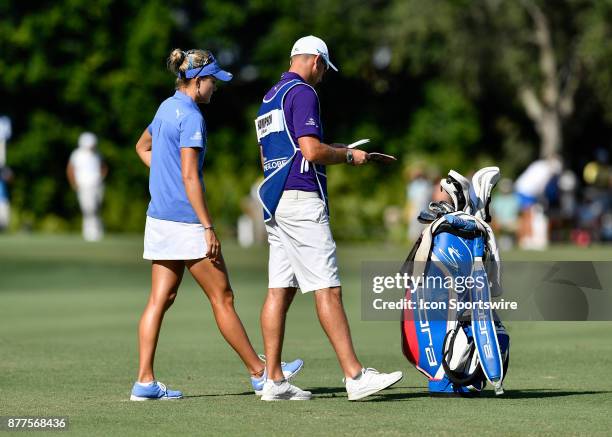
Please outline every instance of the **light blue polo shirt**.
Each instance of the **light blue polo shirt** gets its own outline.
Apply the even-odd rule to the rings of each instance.
[[[181,166],[180,149],[184,147],[199,148],[199,176],[203,189],[202,170],[206,148],[206,130],[205,121],[196,103],[189,96],[177,90],[174,95],[163,102],[160,106],[148,130],[152,137],[152,155],[149,180],[149,188],[151,199],[147,212],[148,216],[159,219],[187,223],[199,223],[199,220],[187,197],[181,174]]]

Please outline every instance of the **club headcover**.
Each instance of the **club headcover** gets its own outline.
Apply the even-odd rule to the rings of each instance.
[[[472,181],[470,193],[470,198],[474,208],[472,214],[477,217],[487,222],[491,221],[489,206],[491,199],[491,192],[502,176],[499,167],[491,166],[493,167],[485,167],[477,171],[472,178]]]
[[[453,170],[450,170],[447,177],[440,182],[441,187],[451,198],[455,211],[463,211],[469,213],[471,212],[470,195],[470,181],[462,175]]]

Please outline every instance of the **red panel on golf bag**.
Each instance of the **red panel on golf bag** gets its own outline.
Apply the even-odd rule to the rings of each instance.
[[[403,313],[404,316],[402,322],[402,350],[405,356],[412,364],[416,366],[419,360],[419,354],[420,352],[416,333],[416,329],[411,310],[405,309]],[[411,292],[407,289],[406,294],[407,295]]]

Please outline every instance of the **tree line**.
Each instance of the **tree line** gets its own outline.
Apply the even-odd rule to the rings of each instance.
[[[164,64],[173,47],[212,49],[220,63],[236,75],[231,83],[220,86],[209,106],[202,106],[209,130],[205,177],[212,213],[223,232],[232,233],[242,201],[261,172],[253,121],[263,94],[288,67],[290,47],[298,37],[311,33],[325,39],[340,73],[329,73],[319,88],[326,141],[347,142],[369,137],[376,149],[399,156],[399,163],[389,168],[370,166],[358,169],[341,166],[330,168],[329,179],[333,227],[338,238],[356,239],[384,238],[383,216],[386,206],[404,204],[406,176],[413,166],[436,168],[443,174],[451,167],[464,172],[489,164],[499,165],[506,176],[515,176],[534,158],[560,153],[567,165],[579,170],[595,147],[608,147],[612,122],[611,47],[612,0],[475,0],[438,1],[418,0],[281,0],[207,1],[113,0],[58,0],[34,2],[0,2],[0,113],[12,117],[14,135],[8,146],[8,164],[15,174],[11,189],[14,227],[56,231],[78,228],[78,204],[65,179],[65,165],[81,131],[90,130],[100,137],[100,150],[109,167],[103,216],[109,231],[141,231],[148,201],[147,170],[134,154],[133,144],[151,120],[159,103],[173,92],[174,80]]]

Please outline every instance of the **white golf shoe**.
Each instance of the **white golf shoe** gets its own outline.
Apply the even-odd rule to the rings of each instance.
[[[390,373],[381,373],[372,368],[361,369],[361,373],[356,379],[350,378],[345,379],[347,393],[348,393],[348,401],[358,400],[378,392],[391,386],[401,380],[403,376],[402,372],[398,371]]]
[[[284,380],[280,383],[276,383],[271,380],[266,380],[263,386],[261,400],[266,401],[296,400],[309,400],[313,397],[311,392],[302,390],[299,388],[290,384],[287,380]]]

